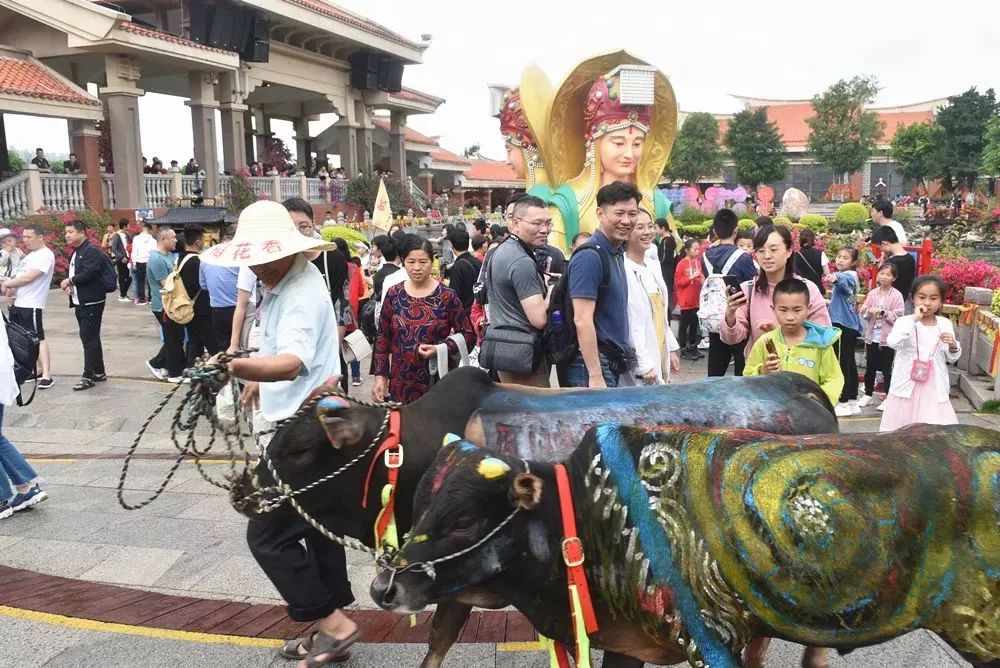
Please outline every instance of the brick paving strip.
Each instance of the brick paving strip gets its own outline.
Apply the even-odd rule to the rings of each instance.
[[[112,585],[54,576],[23,569],[0,566],[0,606],[89,620],[149,628],[266,639],[280,639],[300,636],[315,629],[315,624],[296,622],[287,617],[283,606],[169,595]],[[412,627],[410,617],[382,610],[353,609],[344,611],[363,629],[362,643],[427,643],[431,628],[431,612],[418,613]],[[538,640],[531,624],[521,613],[514,611],[473,611],[460,636],[458,643],[522,643]]]

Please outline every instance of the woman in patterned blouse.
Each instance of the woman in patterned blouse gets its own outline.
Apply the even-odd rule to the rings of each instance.
[[[409,403],[423,396],[431,386],[427,360],[437,355],[435,345],[446,341],[453,360],[458,358],[458,347],[448,337],[454,333],[462,334],[469,350],[475,344],[475,336],[468,314],[455,292],[432,278],[433,248],[429,241],[416,235],[407,235],[401,245],[399,256],[408,279],[390,288],[386,293],[378,324],[378,331],[374,354],[375,363],[373,397],[377,401],[383,401],[387,398],[400,403]]]

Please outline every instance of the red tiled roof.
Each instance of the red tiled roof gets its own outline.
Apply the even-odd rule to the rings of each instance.
[[[69,86],[45,68],[31,61],[12,58],[0,58],[0,93],[35,98],[90,105],[100,107],[102,102],[85,94],[83,90]]]
[[[482,159],[471,161],[471,168],[465,175],[465,179],[476,181],[507,181],[519,183],[523,183],[524,179],[518,179],[510,166],[503,162]]]
[[[346,24],[351,25],[371,34],[376,35],[410,48],[417,49],[423,49],[423,45],[418,44],[374,22],[351,13],[343,9],[322,0],[286,0],[289,2],[333,18]]]
[[[788,104],[779,104],[767,106],[767,119],[776,125],[786,147],[802,148],[807,145],[810,129],[806,121],[814,115],[811,102],[796,102]],[[885,122],[884,143],[890,142],[901,122],[905,127],[915,123],[932,121],[934,117],[933,111],[907,112],[884,112],[874,109],[880,120]],[[728,119],[718,119],[720,137],[724,136],[728,128]]]
[[[390,94],[394,97],[419,103],[430,105],[439,105],[443,100],[434,96],[412,89],[403,87],[401,91]]]
[[[180,45],[198,48],[222,54],[231,55],[235,55],[235,52],[217,48],[168,33],[149,28],[132,22],[120,22],[117,27],[121,30],[141,36],[150,37]]]
[[[433,161],[443,163],[463,165],[470,165],[470,161],[462,156],[459,156],[443,148],[439,148],[430,153],[430,156]]]
[[[440,144],[435,140],[426,136],[408,126],[405,128],[404,141],[409,142],[433,146],[437,146]],[[372,120],[376,126],[388,132],[391,126],[390,121],[382,117],[377,117]]]

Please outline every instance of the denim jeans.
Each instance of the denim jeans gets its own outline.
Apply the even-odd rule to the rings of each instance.
[[[0,501],[7,501],[15,495],[11,485],[26,485],[38,477],[36,472],[7,438],[0,433],[0,468],[3,473],[0,477]],[[0,429],[2,427],[4,405],[0,404]]]
[[[567,368],[566,375],[567,382],[570,387],[579,387],[584,388],[589,387],[589,373],[583,358],[582,354],[578,354],[569,364]],[[613,388],[618,387],[618,376],[609,370],[609,363],[607,358],[603,353],[599,353],[599,359],[604,380],[608,388]]]
[[[360,380],[361,376],[361,368],[360,361],[355,360],[349,363],[352,379],[356,380]]]

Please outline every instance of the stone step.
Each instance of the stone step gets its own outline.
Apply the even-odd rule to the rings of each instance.
[[[996,399],[994,388],[994,381],[991,377],[983,375],[973,376],[965,372],[960,372],[959,385],[961,390],[969,400],[976,410],[980,409],[985,401]]]

